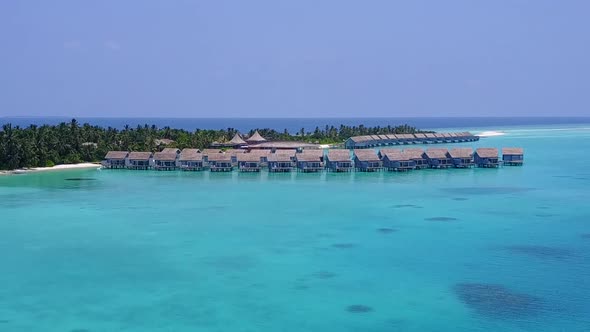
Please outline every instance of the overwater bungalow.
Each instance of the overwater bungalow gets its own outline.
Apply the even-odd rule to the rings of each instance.
[[[502,151],[502,156],[503,164],[506,165],[515,166],[519,166],[523,165],[524,159],[524,152],[523,148],[517,148],[511,147],[509,148],[503,148]]]
[[[203,156],[198,149],[192,149],[186,148],[181,151],[179,159],[180,170],[191,171],[199,171],[203,169]]]
[[[474,157],[474,161],[477,167],[491,168],[498,167],[499,165],[498,148],[477,148]]]
[[[353,169],[353,165],[350,154],[350,150],[338,149],[330,149],[325,157],[325,161],[326,167],[329,171],[338,172],[349,172]]]
[[[468,168],[474,166],[473,153],[473,148],[452,148],[449,152],[453,165],[457,168]]]
[[[269,172],[292,172],[294,162],[292,158],[295,158],[295,154],[293,151],[293,154],[289,153],[274,153],[268,156],[268,168]]]
[[[249,154],[258,157],[261,164],[261,166],[266,166],[268,162],[268,158],[271,154],[272,153],[271,150],[252,150],[246,154]]]
[[[218,154],[223,153],[221,149],[203,149],[201,152],[203,156],[203,161],[205,164],[208,163],[209,156]]]
[[[238,167],[239,171],[244,172],[259,172],[261,168],[261,158],[259,155],[251,153],[242,153],[237,156],[238,160]]]
[[[211,172],[231,172],[233,169],[233,167],[230,154],[222,153],[213,153],[208,155],[208,165]]]
[[[453,166],[452,162],[447,149],[443,148],[433,148],[425,150],[425,154],[430,168],[447,168]]]
[[[134,170],[146,170],[151,168],[153,164],[153,153],[149,152],[130,152],[128,158],[127,168]]]
[[[118,169],[125,168],[127,163],[127,158],[130,152],[126,151],[109,151],[104,158],[103,162],[101,163],[103,167],[113,169]]]
[[[426,157],[423,149],[417,148],[407,148],[409,149],[404,149],[404,155],[406,155],[410,160],[414,162],[416,170],[417,169],[421,169],[430,167],[429,166],[428,161]]]
[[[156,152],[153,157],[155,165],[154,168],[157,170],[169,171],[177,169],[177,165],[178,159],[180,155],[181,150],[174,148],[165,148],[160,152]]]
[[[242,154],[247,152],[246,150],[242,149],[231,149],[224,152],[230,155],[232,163],[235,166],[237,166],[238,162],[238,156]]]
[[[295,162],[296,158],[296,153],[299,152],[295,149],[280,149],[282,150],[277,150],[272,154],[276,154],[285,155],[289,157],[291,161]]]
[[[381,161],[375,151],[371,149],[364,150],[353,150],[354,166],[357,171],[372,172],[381,170],[382,165]]]
[[[392,171],[403,171],[412,170],[416,168],[416,163],[410,159],[411,154],[405,152],[400,149],[382,149],[379,153],[382,162],[383,168]]]
[[[296,154],[296,164],[298,171],[303,172],[317,172],[323,170],[324,167],[323,162],[323,150],[305,150],[302,152]]]

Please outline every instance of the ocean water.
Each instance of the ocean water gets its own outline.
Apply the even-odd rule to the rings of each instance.
[[[191,131],[197,129],[211,129],[216,130],[220,129],[233,128],[243,132],[258,128],[269,128],[281,131],[286,129],[291,133],[298,133],[302,127],[309,132],[318,127],[323,128],[327,125],[337,127],[341,125],[356,126],[362,124],[367,127],[407,124],[422,129],[490,127],[494,128],[498,127],[563,125],[577,125],[590,123],[590,117],[401,117],[337,118],[148,118],[77,117],[79,123],[87,123],[104,127],[123,128],[127,125],[133,128],[147,124],[162,127],[167,126]],[[38,125],[48,124],[53,125],[70,121],[72,117],[0,117],[0,124],[9,123],[23,127],[33,124]]]
[[[0,331],[94,332],[101,331],[286,331],[590,331],[590,203],[590,128],[554,126],[547,128],[506,129],[506,135],[454,146],[524,146],[525,166],[495,169],[425,170],[405,173],[297,174],[226,174],[109,170],[60,171],[0,177]]]

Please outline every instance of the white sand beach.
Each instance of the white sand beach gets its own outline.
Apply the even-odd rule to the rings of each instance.
[[[29,173],[33,172],[54,171],[64,170],[79,169],[95,168],[99,168],[102,166],[97,163],[80,163],[76,164],[66,164],[58,165],[51,167],[38,167],[25,169],[21,169],[6,171],[0,171],[0,175],[21,174]]]

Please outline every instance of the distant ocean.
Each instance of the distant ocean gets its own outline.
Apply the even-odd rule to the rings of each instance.
[[[205,129],[221,129],[234,128],[242,132],[258,128],[269,128],[281,131],[286,129],[293,134],[303,128],[307,131],[311,131],[317,127],[348,125],[381,126],[407,124],[422,129],[454,128],[509,127],[513,126],[542,125],[590,124],[590,117],[397,117],[377,118],[373,117],[357,118],[123,118],[93,117],[79,117],[77,122],[107,127],[122,128],[126,125],[133,127],[146,124],[161,127],[181,128],[186,130]],[[23,127],[31,125],[55,124],[71,121],[70,117],[0,117],[0,124],[9,123]]]

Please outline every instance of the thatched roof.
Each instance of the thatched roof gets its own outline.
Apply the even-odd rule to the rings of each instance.
[[[478,148],[476,151],[477,155],[482,158],[497,158],[498,156],[498,149],[496,148]]]
[[[275,153],[268,156],[268,161],[271,162],[289,162],[291,161],[291,157],[295,155],[296,154],[291,155],[282,153]]]
[[[129,152],[127,151],[108,151],[105,157],[105,159],[125,159],[129,154]]]
[[[502,150],[502,154],[505,155],[523,155],[524,153],[524,152],[523,148],[507,147],[509,148],[503,148]]]
[[[243,145],[247,144],[237,132],[232,139],[231,139],[229,143],[233,145]]]
[[[200,161],[204,158],[198,149],[194,149],[184,148],[181,153],[179,160],[184,161]]]
[[[353,150],[353,152],[357,159],[361,161],[380,161],[380,160],[376,153],[373,149],[355,149],[357,150]]]
[[[249,143],[265,142],[267,140],[261,136],[258,131],[254,131],[256,132],[246,140]]]
[[[260,157],[267,156],[271,154],[272,153],[271,150],[264,150],[266,149],[261,150],[255,149],[256,150],[251,150],[248,154],[256,155]]]
[[[273,153],[276,155],[280,155],[292,157],[296,155],[297,150],[293,149],[285,149],[283,150],[277,150]]]
[[[350,153],[349,150],[337,149],[330,149],[329,151],[328,149],[327,157],[329,161],[334,162],[340,162],[351,161]]]
[[[129,155],[128,159],[131,160],[141,160],[146,161],[148,160],[152,157],[152,153],[150,152],[130,152]]]
[[[167,145],[171,144],[175,142],[174,140],[168,139],[162,138],[164,139],[155,139],[154,141],[155,145]]]
[[[203,155],[210,156],[214,154],[220,154],[222,151],[219,149],[203,149],[202,152]]]
[[[178,153],[176,154],[180,153],[180,150],[176,148],[165,148],[160,152],[167,153]]]
[[[441,148],[432,148],[426,150],[425,153],[428,158],[435,159],[442,159],[447,158],[448,150],[449,149]]]
[[[238,162],[261,162],[261,156],[256,154],[248,153],[245,153],[237,155]]]
[[[225,152],[226,154],[230,154],[232,156],[237,156],[246,153],[246,150],[240,149],[230,149]]]
[[[312,162],[316,162],[320,161],[323,156],[323,151],[319,150],[305,150],[301,153],[297,153],[296,156],[296,160],[299,161]]]
[[[208,161],[211,162],[231,162],[231,156],[230,154],[222,153],[213,153],[208,155]]]
[[[387,157],[390,161],[409,161],[410,159],[409,154],[404,153],[402,150],[398,149],[383,149],[380,151],[383,157]]]
[[[424,150],[419,148],[410,148],[408,149],[404,149],[404,154],[410,158],[412,160],[420,159],[424,159]]]
[[[176,149],[164,149],[164,151],[154,153],[154,160],[163,161],[175,161],[178,155],[178,150]]]
[[[472,157],[473,152],[472,148],[454,148],[449,151],[451,158],[468,158]]]

